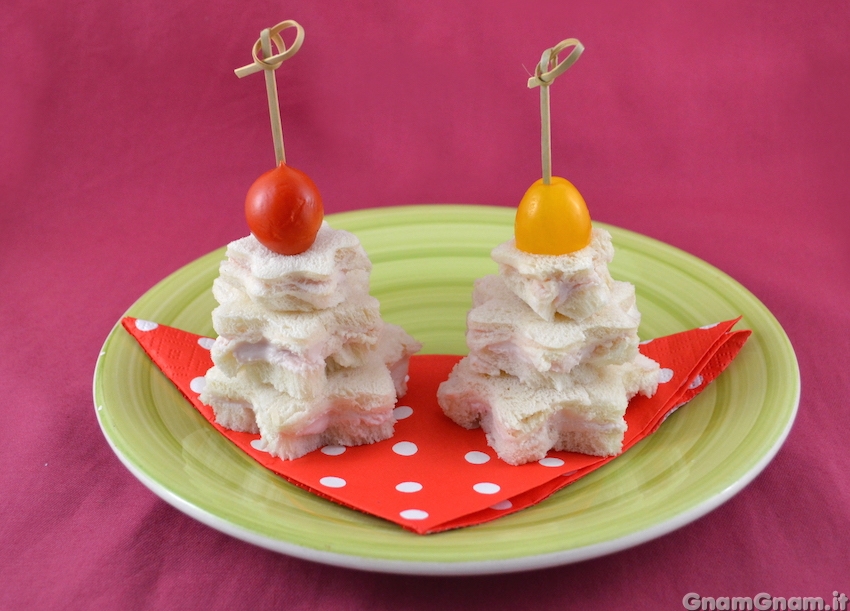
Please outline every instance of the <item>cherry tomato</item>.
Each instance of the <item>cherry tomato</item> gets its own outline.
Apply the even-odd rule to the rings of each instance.
[[[577,251],[587,246],[591,238],[591,220],[585,201],[577,189],[568,181],[559,177],[552,177],[549,185],[544,185],[541,179],[535,182],[524,195],[517,210],[515,221],[515,236],[516,246],[519,250],[533,254],[552,255],[561,255]]]
[[[321,197],[313,181],[303,172],[282,163],[278,167],[263,174],[252,184],[246,196],[245,206],[246,220],[251,231],[260,243],[278,254],[291,255],[302,253],[312,246],[323,220],[323,207]]]

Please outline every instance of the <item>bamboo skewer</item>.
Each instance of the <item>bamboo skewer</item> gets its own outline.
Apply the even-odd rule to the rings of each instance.
[[[551,139],[550,104],[549,89],[548,84],[540,87],[541,136],[542,166],[542,177],[544,186],[551,183],[552,168],[551,161]]]
[[[271,129],[277,165],[286,162],[276,82],[274,71],[285,61],[295,55],[303,43],[304,37],[304,31],[302,26],[293,20],[286,20],[272,27],[262,30],[259,38],[252,48],[253,62],[234,71],[237,76],[241,78],[259,71],[264,71],[268,101]],[[291,46],[287,48],[280,35],[282,31],[292,27],[296,28],[296,37]],[[277,48],[278,54],[272,54],[272,42]],[[260,52],[262,57],[257,56]]]
[[[549,87],[556,78],[575,63],[585,48],[578,39],[571,38],[562,41],[552,48],[545,50],[535,70],[535,75],[528,80],[528,88],[540,87],[541,133],[542,179],[545,186],[551,184],[552,171],[551,156],[551,136]],[[574,47],[567,57],[558,64],[558,55],[568,47]]]

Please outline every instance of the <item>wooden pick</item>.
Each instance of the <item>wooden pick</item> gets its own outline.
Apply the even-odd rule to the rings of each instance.
[[[579,40],[571,38],[562,41],[552,48],[545,50],[535,70],[535,75],[528,80],[528,88],[540,87],[541,133],[542,170],[543,184],[547,185],[551,184],[551,139],[549,87],[554,80],[576,62],[584,49]],[[558,55],[568,47],[574,47],[568,56],[558,64]]]
[[[239,78],[264,70],[268,101],[271,127],[277,165],[286,162],[276,82],[274,71],[285,61],[295,55],[303,43],[304,37],[304,30],[302,26],[293,20],[286,20],[272,27],[262,30],[259,38],[252,48],[253,62],[234,71]],[[282,31],[292,27],[296,28],[296,37],[290,48],[286,47],[280,35]],[[277,54],[272,55],[272,42],[277,47]]]

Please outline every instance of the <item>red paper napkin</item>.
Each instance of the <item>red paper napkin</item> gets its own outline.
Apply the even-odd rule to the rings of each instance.
[[[568,452],[550,452],[544,460],[519,466],[505,464],[486,443],[482,430],[465,430],[444,416],[436,401],[436,390],[461,357],[450,355],[424,355],[411,358],[409,389],[394,411],[398,419],[392,439],[369,445],[353,447],[328,446],[292,461],[283,461],[259,449],[259,435],[234,432],[216,425],[212,410],[198,400],[206,372],[212,365],[209,349],[214,340],[152,322],[128,317],[121,321],[153,361],[212,425],[255,460],[294,484],[335,502],[392,521],[413,532],[425,534],[482,523],[530,506],[617,457],[603,458]],[[625,416],[628,426],[624,441],[624,451],[656,430],[667,416],[699,393],[733,361],[751,332],[731,330],[738,319],[644,342],[640,351],[662,365],[662,382],[653,398],[638,396],[632,400]]]

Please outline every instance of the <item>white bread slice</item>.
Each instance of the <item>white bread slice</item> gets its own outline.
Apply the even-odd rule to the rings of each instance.
[[[353,293],[367,292],[371,263],[357,237],[347,231],[333,229],[324,221],[313,245],[305,252],[297,255],[281,256],[269,250],[250,235],[230,243],[227,248],[226,257],[220,266],[221,281],[242,288],[251,298],[268,309],[279,311],[304,311],[332,307],[344,301]]]
[[[253,362],[265,362],[276,368],[281,368],[310,377],[319,369],[324,369],[326,359],[332,357],[340,366],[347,367],[360,365],[376,344],[383,326],[378,300],[364,293],[355,296],[331,308],[306,312],[272,312],[252,300],[243,290],[231,285],[217,285],[215,280],[214,289],[220,305],[212,311],[213,326],[219,335],[211,351],[213,362],[232,376],[240,366]],[[303,395],[284,385],[276,385],[279,390],[298,396]]]
[[[243,347],[243,353],[229,348],[228,341],[219,336],[212,348],[213,360],[221,373],[232,378],[242,369],[250,371],[249,376],[273,387],[278,391],[297,399],[310,400],[322,395],[326,391],[327,374],[343,368],[335,359],[338,355],[331,354],[327,360],[308,364],[306,360],[299,360],[289,353],[273,346],[266,339]],[[362,365],[374,353],[389,370],[398,398],[406,394],[408,369],[410,357],[422,347],[400,327],[381,321],[377,343],[358,354],[357,365]],[[352,358],[340,359],[344,362],[351,362]],[[245,358],[246,353],[257,358]]]
[[[408,374],[410,357],[422,348],[422,344],[413,339],[402,327],[385,322],[375,349],[379,357],[389,371],[398,397],[403,397],[407,393]]]
[[[581,365],[564,377],[562,391],[550,386],[532,386],[510,375],[490,376],[479,374],[472,369],[468,358],[462,359],[438,390],[438,401],[445,414],[458,424],[467,428],[482,427],[490,445],[505,462],[515,465],[542,459],[551,449],[572,451],[601,456],[616,455],[622,451],[622,442],[626,427],[623,417],[630,398],[638,392],[650,395],[656,391],[659,365],[639,354],[634,362],[599,367]]]
[[[382,413],[380,419],[377,410],[367,413],[360,413],[353,411],[337,413],[330,417],[328,426],[324,431],[314,434],[294,435],[281,432],[276,436],[262,435],[261,440],[265,451],[284,460],[293,460],[327,445],[354,446],[374,443],[391,438],[394,431],[394,420],[391,406],[388,413]]]
[[[237,376],[240,370],[250,371],[251,377],[271,386],[279,392],[301,400],[310,400],[321,395],[325,389],[327,381],[326,373],[328,368],[324,361],[314,364],[308,365],[302,362],[296,367],[283,365],[273,357],[268,360],[261,359],[240,361],[235,357],[233,352],[226,352],[221,355],[217,354],[212,358],[219,372],[231,378]],[[253,345],[259,351],[261,345],[268,342],[259,342]],[[217,340],[213,347],[214,351],[219,344]]]
[[[343,369],[330,373],[324,397],[305,406],[302,402],[282,400],[279,395],[262,397],[255,406],[258,427],[268,452],[283,459],[293,459],[324,445],[357,445],[379,441],[392,436],[395,419],[393,414],[396,398],[394,386],[389,372],[379,358],[373,358],[361,367]]]
[[[556,312],[573,319],[581,320],[608,304],[613,281],[607,266],[613,258],[614,252],[610,235],[606,230],[594,227],[592,231],[591,244],[576,252],[558,256],[530,254],[517,249],[513,240],[501,244],[491,251],[491,257],[499,266],[500,274],[509,288],[541,317],[552,322]]]
[[[640,323],[640,315],[636,307],[634,286],[624,282],[613,282],[610,304],[583,320],[576,321],[557,314],[551,322],[543,320],[509,289],[500,276],[486,276],[476,281],[473,293],[473,308],[467,315],[467,344],[470,350],[470,363],[475,372],[497,376],[501,371],[519,377],[522,381],[532,383],[543,373],[567,373],[580,363],[598,365],[624,363],[636,357],[639,340],[637,330]]]
[[[212,407],[216,422],[223,427],[234,431],[250,433],[259,433],[253,406],[249,396],[249,392],[244,379],[239,379],[235,376],[229,376],[216,366],[212,366],[205,374],[205,385],[199,396],[200,401],[206,405]]]
[[[214,367],[206,373],[206,386],[199,398],[213,409],[218,423],[227,428],[247,432],[259,432],[268,452],[283,459],[294,459],[323,445],[331,444],[350,445],[370,443],[392,436],[394,423],[393,410],[396,400],[395,388],[389,371],[376,351],[363,365],[329,372],[324,392],[314,399],[305,401],[280,392],[257,378],[255,370],[242,368],[233,378]]]

